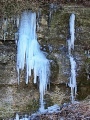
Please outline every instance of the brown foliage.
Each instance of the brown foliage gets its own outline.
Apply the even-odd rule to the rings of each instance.
[[[90,101],[89,100],[87,101],[82,102],[78,103],[80,102],[74,104],[70,104],[62,108],[60,112],[59,110],[58,114],[57,112],[55,113],[56,112],[52,113],[47,113],[40,115],[36,116],[35,120],[90,120]]]

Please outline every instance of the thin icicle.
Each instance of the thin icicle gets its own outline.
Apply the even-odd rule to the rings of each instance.
[[[71,49],[74,49],[74,38],[75,40],[74,35],[75,32],[74,27],[75,15],[73,14],[71,14],[69,22],[70,28],[70,38],[67,40],[68,44],[68,50],[70,62],[71,68],[71,74],[70,79],[69,86],[71,89],[71,100],[73,104],[76,94],[77,90],[76,79],[76,63],[72,55],[71,54]]]
[[[73,14],[71,14],[70,19],[70,30],[71,42],[71,48],[74,49],[74,38],[75,40],[74,35],[75,31],[74,27],[75,15]]]
[[[20,21],[19,15],[18,15],[16,19],[16,25],[18,29]]]
[[[69,39],[67,40],[68,44],[68,52],[70,56],[71,53],[71,39]]]
[[[72,104],[74,102],[74,98],[76,95],[77,90],[76,79],[76,63],[73,57],[71,56],[70,57],[71,70],[71,75],[70,80],[69,87],[71,87],[71,98]]]

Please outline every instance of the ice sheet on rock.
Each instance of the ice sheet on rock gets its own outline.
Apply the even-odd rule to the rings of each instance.
[[[56,103],[55,105],[48,107],[48,113],[51,113],[60,111],[60,105],[59,107]]]

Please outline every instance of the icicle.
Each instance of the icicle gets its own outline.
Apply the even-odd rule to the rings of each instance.
[[[3,34],[3,39],[5,40],[6,39],[6,35],[8,35],[7,29],[8,27],[8,20],[9,19],[5,18],[4,17],[2,26]]]
[[[71,100],[73,104],[74,100],[77,90],[76,79],[76,63],[74,59],[71,54],[71,49],[74,49],[74,34],[75,32],[74,27],[75,15],[73,14],[71,14],[70,19],[69,23],[70,21],[69,26],[70,24],[70,38],[67,40],[68,44],[68,50],[69,56],[71,67],[71,73],[70,80],[69,84],[68,84],[71,89]]]
[[[16,119],[14,120],[19,120],[19,116],[20,115],[16,114]]]
[[[71,48],[74,49],[74,34],[75,32],[74,27],[75,15],[73,14],[71,14],[70,19],[70,30],[71,42]]]
[[[39,8],[37,15],[37,31],[39,31],[40,25],[41,13],[41,8]]]
[[[76,63],[72,56],[70,56],[70,60],[71,68],[71,75],[70,80],[69,87],[71,87],[71,100],[73,104],[74,101],[74,96],[76,96],[77,89],[76,80]]]
[[[44,109],[43,95],[44,97],[45,92],[47,89],[48,80],[50,75],[49,64],[49,60],[46,59],[46,57],[40,49],[40,46],[38,42],[37,43],[36,27],[36,13],[29,12],[25,11],[22,15],[21,20],[19,31],[19,36],[17,52],[17,64],[18,80],[18,84],[19,82],[19,69],[24,70],[24,66],[26,69],[26,84],[28,84],[29,75],[30,77],[31,75],[31,70],[35,71],[34,72],[34,83],[38,82],[37,81],[37,76],[39,79],[39,84],[40,100],[40,106],[41,104],[40,108],[42,108],[39,110]]]
[[[17,29],[19,27],[19,23],[20,21],[19,14],[16,19],[16,23]]]
[[[71,53],[71,40],[69,39],[67,40],[68,44],[68,52],[70,56]]]

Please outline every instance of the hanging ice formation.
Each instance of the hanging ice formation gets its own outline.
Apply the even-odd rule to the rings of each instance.
[[[8,27],[8,19],[6,18],[3,19],[2,28],[3,32],[3,36],[4,42],[6,39],[6,35],[8,35],[7,29]]]
[[[56,3],[52,3],[49,5],[49,9],[48,20],[48,27],[50,27],[51,22],[53,15],[54,11],[55,13],[58,8],[57,4]]]
[[[76,63],[72,55],[71,54],[71,48],[74,49],[74,27],[75,15],[73,14],[71,14],[70,19],[69,23],[70,21],[70,39],[68,41],[68,49],[70,62],[71,68],[71,74],[70,79],[69,86],[71,89],[71,100],[73,104],[75,97],[77,91],[76,78]]]
[[[74,27],[75,15],[73,14],[71,14],[69,22],[70,30],[70,38],[66,41],[68,41],[68,49],[69,53],[71,53],[71,49],[74,49],[74,39],[75,41],[74,34],[75,32]]]
[[[71,70],[71,75],[70,79],[69,86],[71,89],[71,99],[72,103],[74,103],[77,90],[76,79],[76,63],[73,57],[71,56],[70,57]]]
[[[25,67],[26,69],[26,84],[28,84],[29,80],[29,76],[31,76],[31,72],[33,69],[34,73],[34,83],[38,82],[37,81],[37,76],[39,79],[39,84],[40,100],[40,104],[41,104],[40,108],[41,112],[44,108],[43,95],[44,97],[45,91],[46,89],[47,91],[47,86],[50,73],[49,66],[49,60],[46,59],[46,57],[40,49],[39,43],[37,42],[36,27],[36,13],[29,12],[25,11],[25,13],[24,11],[21,17],[21,21],[19,31],[19,38],[17,46],[17,64],[18,80],[18,85],[19,83],[19,72],[20,70],[24,70]]]

